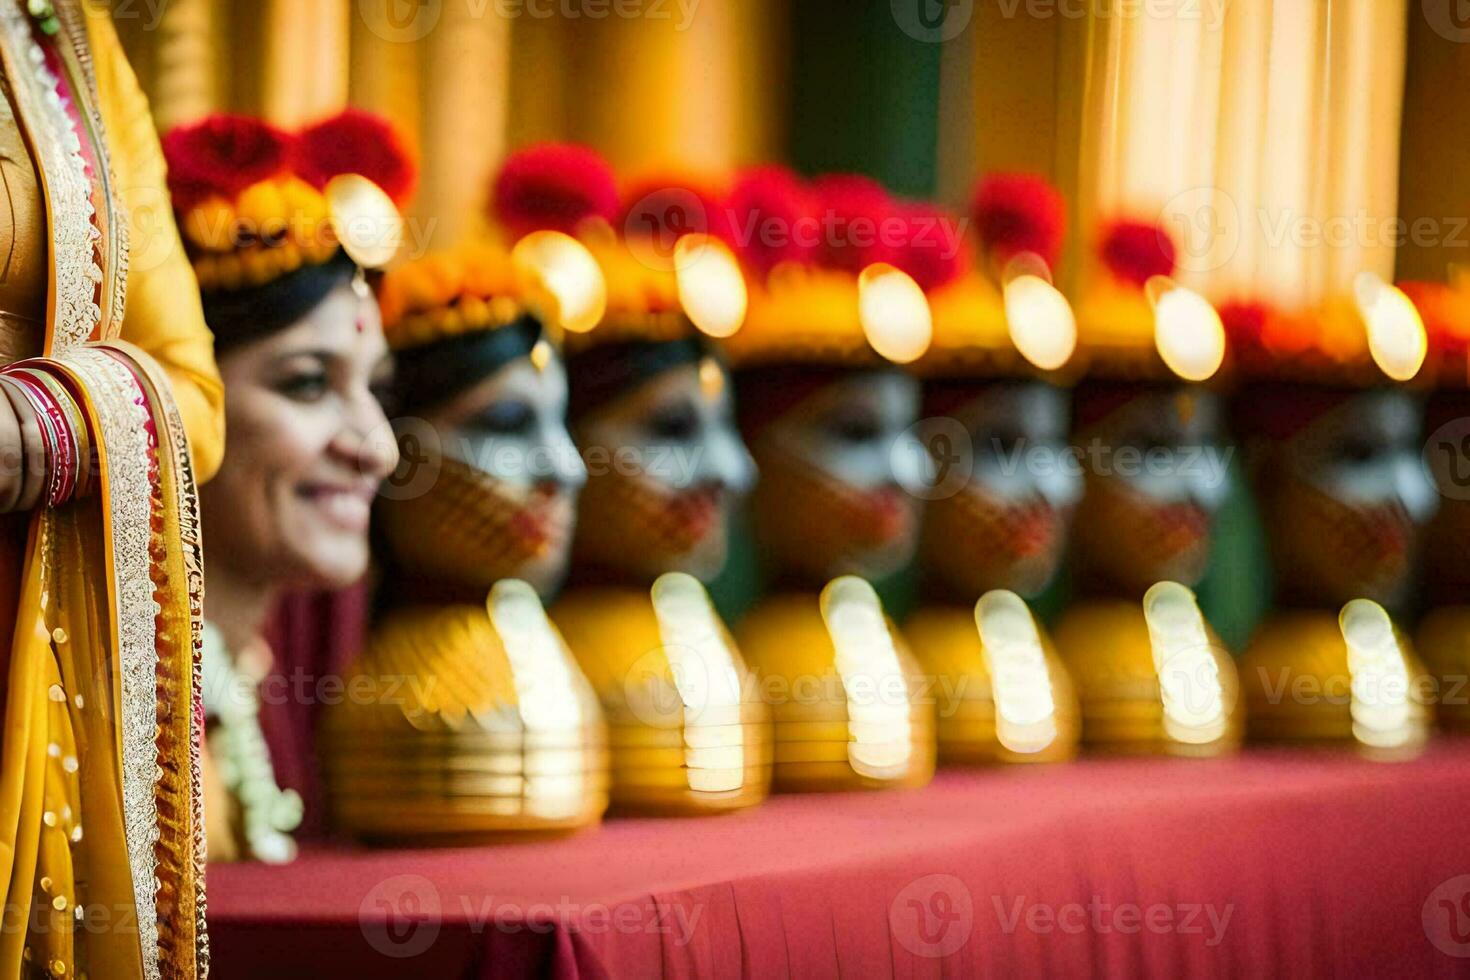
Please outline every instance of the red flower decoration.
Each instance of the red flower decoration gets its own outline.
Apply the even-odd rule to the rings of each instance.
[[[1053,268],[1061,252],[1066,226],[1066,207],[1061,194],[1050,182],[1036,175],[1023,173],[1000,173],[987,176],[977,184],[971,202],[971,216],[983,247],[997,256],[1002,263],[1020,252],[1034,252]]]
[[[640,179],[626,188],[619,218],[620,226],[626,237],[657,237],[671,247],[678,238],[690,233],[708,233],[728,242],[733,239],[727,203],[714,189],[690,180],[686,175],[654,174]]]
[[[1222,303],[1217,309],[1230,347],[1243,352],[1256,351],[1265,347],[1267,325],[1271,318],[1271,310],[1265,303],[1253,300],[1232,300]]]
[[[819,178],[813,186],[817,197],[820,240],[817,260],[825,265],[857,272],[876,262],[894,262],[903,244],[906,226],[887,191],[876,180],[856,174],[830,174]]]
[[[238,115],[216,114],[192,125],[177,127],[163,137],[162,146],[168,169],[168,184],[177,208],[185,211],[213,193],[230,199],[253,184],[276,175],[286,167],[293,143],[292,136],[260,120]]]
[[[1396,283],[1418,310],[1425,327],[1430,351],[1438,355],[1459,356],[1470,352],[1470,296],[1444,283],[1406,280]]]
[[[813,258],[819,242],[820,226],[811,192],[793,172],[781,166],[770,165],[750,169],[739,175],[729,195],[728,208],[734,247],[748,266],[764,274],[782,262],[806,262]]]
[[[960,223],[953,215],[927,204],[913,204],[900,212],[905,224],[905,241],[896,256],[895,265],[911,276],[928,293],[957,279],[969,268],[971,253]]]
[[[510,155],[494,181],[491,205],[493,216],[516,238],[537,230],[574,231],[577,225],[589,217],[600,217],[610,222],[616,221],[619,210],[619,198],[614,174],[602,156],[590,148],[574,144],[545,143],[532,146]]]
[[[413,194],[417,179],[415,163],[401,136],[387,120],[377,115],[349,108],[338,115],[307,128],[299,134],[293,164],[296,174],[320,190],[333,178],[342,174],[359,174],[372,180],[400,206]]]
[[[1154,223],[1123,220],[1115,222],[1106,228],[1100,242],[1099,253],[1102,260],[1116,278],[1141,288],[1154,275],[1172,275],[1175,269],[1177,250],[1173,240],[1162,226]]]

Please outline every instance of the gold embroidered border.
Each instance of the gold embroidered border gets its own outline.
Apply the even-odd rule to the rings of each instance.
[[[29,17],[18,0],[0,1],[0,54],[25,129],[35,153],[48,205],[48,231],[53,278],[50,326],[48,330],[47,354],[54,356],[87,342],[101,317],[96,288],[103,278],[94,244],[102,235],[95,225],[91,183],[79,139],[57,87],[59,81],[46,65],[45,52],[35,39]]]
[[[155,739],[158,655],[156,643],[154,584],[151,574],[151,500],[149,414],[142,392],[128,367],[105,350],[90,346],[71,351],[63,361],[81,378],[93,401],[100,430],[98,443],[109,534],[109,586],[115,602],[114,619],[118,633],[121,692],[120,738],[121,742],[123,815],[136,907],[145,980],[158,980],[160,975],[156,895],[158,811],[155,788],[159,770],[157,744]]]

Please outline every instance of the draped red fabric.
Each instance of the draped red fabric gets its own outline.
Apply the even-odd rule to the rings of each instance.
[[[777,796],[757,809],[716,818],[614,820],[582,836],[471,848],[407,851],[311,847],[291,866],[223,865],[208,869],[214,977],[448,978],[1009,976],[1285,977],[1470,975],[1470,740],[1443,739],[1416,760],[1389,764],[1361,759],[1348,750],[1255,749],[1229,759],[1086,759],[1070,765],[942,771],[929,788],[905,792]]]
[[[343,695],[340,680],[349,664],[363,648],[367,627],[369,592],[366,582],[339,592],[291,595],[281,600],[265,633],[275,657],[275,669],[261,686],[261,721],[279,784],[299,791],[305,804],[304,822],[295,836],[301,841],[323,836],[326,828],[320,772],[315,751],[315,728],[322,709]]]

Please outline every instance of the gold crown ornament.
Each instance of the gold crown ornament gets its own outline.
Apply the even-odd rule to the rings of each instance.
[[[595,347],[623,343],[674,341],[696,336],[723,338],[739,331],[748,311],[746,284],[731,247],[709,225],[721,213],[715,193],[675,177],[620,191],[614,174],[603,158],[584,146],[554,143],[533,145],[510,155],[495,178],[491,198],[491,216],[505,238],[514,244],[550,232],[569,234],[589,250],[601,272],[606,291],[603,316],[566,322],[565,348],[570,356]]]
[[[923,355],[933,336],[933,318],[922,287],[903,267],[903,243],[912,235],[910,218],[877,182],[851,175],[827,175],[809,187],[781,168],[761,167],[739,176],[727,199],[726,223],[752,285],[745,328],[721,342],[730,363],[737,369],[783,364],[866,367],[885,363],[908,365]]]
[[[1152,223],[1121,219],[1104,224],[1095,245],[1099,274],[1093,276],[1076,309],[1077,343],[1076,370],[1089,376],[1115,380],[1205,382],[1214,377],[1224,363],[1227,351],[1226,335],[1219,311],[1201,295],[1174,281],[1177,249],[1165,228]]]
[[[933,315],[933,343],[914,367],[924,377],[1056,377],[1070,360],[1077,346],[1077,322],[1069,302],[1051,281],[1062,240],[1066,214],[1060,193],[1042,178],[1026,174],[994,174],[977,182],[970,213],[971,243],[954,217],[928,207],[911,216],[911,235],[905,244],[906,268],[926,290]]]
[[[417,175],[412,156],[389,123],[369,113],[351,110],[291,133],[247,116],[218,114],[165,134],[163,147],[169,170],[169,184],[183,240],[204,294],[261,287],[306,267],[328,264],[341,250],[361,269],[381,269],[396,256],[403,238],[403,225],[399,208],[412,195]]]
[[[611,755],[611,799],[616,809],[643,813],[686,814],[724,812],[756,805],[766,798],[771,780],[772,748],[769,713],[752,676],[701,583],[685,573],[667,573],[649,589],[611,588],[577,589],[556,603],[552,614],[591,682],[607,717]]]
[[[767,598],[741,620],[736,633],[770,707],[775,739],[773,755],[775,788],[785,791],[826,791],[919,787],[931,780],[935,763],[934,701],[901,634],[888,619],[873,588],[860,577],[846,576],[831,581],[818,597],[790,593]]]
[[[417,606],[396,611],[378,628],[344,683],[353,695],[327,712],[322,726],[321,749],[333,821],[341,830],[371,841],[417,844],[473,843],[533,832],[568,832],[596,824],[608,803],[607,731],[594,693],[529,584],[508,578],[494,585],[484,605]]]

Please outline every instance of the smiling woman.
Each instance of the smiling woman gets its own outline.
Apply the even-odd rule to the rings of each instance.
[[[391,256],[398,212],[385,187],[402,195],[411,184],[411,168],[385,123],[350,113],[291,136],[251,119],[216,116],[166,137],[174,194],[226,385],[227,458],[200,503],[210,545],[205,568],[209,583],[202,667],[207,742],[204,766],[209,857],[288,861],[296,851],[289,834],[301,820],[301,800],[277,785],[258,719],[258,686],[272,662],[260,630],[274,599],[287,588],[341,588],[362,577],[369,565],[368,527],[374,495],[399,458],[380,401],[392,375],[392,361],[365,272]],[[371,179],[340,161],[369,159],[363,146],[374,147]]]

